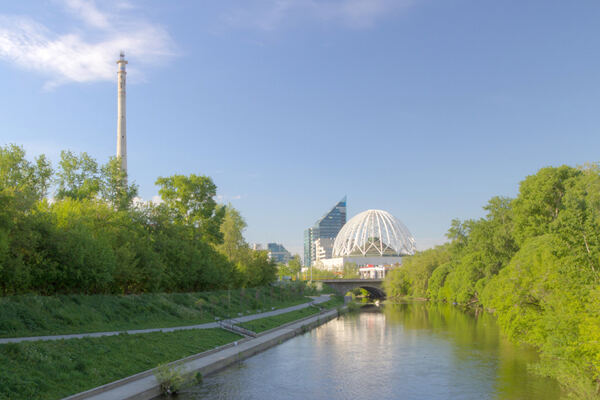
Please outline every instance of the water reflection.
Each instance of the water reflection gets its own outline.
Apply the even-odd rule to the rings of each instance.
[[[371,309],[361,313],[342,317],[205,379],[203,385],[189,390],[180,397],[186,399],[341,399],[374,397],[382,399],[559,399],[560,393],[555,383],[528,373],[526,364],[535,361],[535,353],[530,349],[514,346],[501,336],[493,318],[487,314],[465,313],[451,306],[422,303],[387,304],[382,311]]]

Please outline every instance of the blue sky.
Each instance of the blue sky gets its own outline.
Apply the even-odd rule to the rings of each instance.
[[[452,218],[480,218],[484,204],[494,195],[515,196],[521,179],[547,165],[577,165],[598,160],[600,112],[600,3],[596,1],[384,0],[95,1],[74,0],[24,1],[4,3],[0,9],[0,96],[1,144],[21,143],[31,157],[44,152],[55,162],[61,149],[87,152],[103,163],[116,149],[116,60],[122,48],[128,57],[128,159],[130,177],[139,185],[141,198],[152,199],[157,193],[155,178],[176,173],[209,175],[216,181],[221,202],[231,202],[246,218],[248,242],[279,241],[294,252],[302,252],[302,231],[347,194],[349,217],[371,207],[388,210],[408,226],[421,249],[441,242]]]

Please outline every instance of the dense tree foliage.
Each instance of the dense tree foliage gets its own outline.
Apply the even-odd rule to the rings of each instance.
[[[223,239],[221,244],[217,246],[220,251],[234,267],[233,280],[228,284],[242,287],[263,285],[272,281],[276,278],[277,265],[268,258],[268,252],[264,250],[255,251],[250,248],[243,236],[243,232],[246,226],[246,223],[238,211],[230,205],[222,207],[223,213],[223,222],[220,228],[220,233]]]
[[[274,280],[276,268],[268,259],[266,253],[251,251],[241,235],[245,224],[236,209],[215,203],[216,187],[210,178],[196,175],[185,176],[177,175],[156,180],[162,200],[160,204],[136,202],[137,186],[128,183],[125,172],[120,169],[120,159],[112,158],[104,165],[100,165],[86,153],[62,152],[56,175],[44,155],[32,162],[27,160],[21,147],[10,145],[0,149],[0,294],[38,293],[43,294],[68,293],[136,293],[162,291],[194,291],[262,285]],[[51,199],[47,198],[52,185],[57,189]]]
[[[156,183],[160,188],[159,193],[163,202],[163,206],[169,211],[175,222],[193,227],[192,231],[195,237],[200,237],[209,242],[217,244],[222,242],[223,238],[220,228],[225,212],[223,206],[218,206],[214,198],[216,194],[216,186],[209,177],[192,174],[188,176],[176,175],[169,177],[159,177]]]
[[[514,200],[494,197],[485,208],[487,216],[477,220],[453,221],[448,233],[449,243],[407,258],[403,266],[389,274],[386,284],[389,295],[422,297],[456,304],[481,306],[496,314],[500,325],[509,337],[517,341],[534,345],[540,350],[541,360],[536,369],[541,373],[553,377],[570,390],[575,398],[600,398],[600,169],[597,164],[580,168],[567,167],[545,168],[521,182],[518,195]]]
[[[450,256],[447,245],[445,246],[439,246],[434,249],[428,250],[418,253],[414,256],[405,259],[402,268],[392,270],[384,282],[384,285],[387,295],[391,297],[404,297],[408,296],[418,298],[423,298],[427,297],[429,285],[433,283],[432,274],[439,265],[446,263],[450,260]]]
[[[296,254],[291,257],[287,264],[279,264],[278,267],[277,274],[280,279],[285,277],[289,277],[295,279],[299,278],[302,267],[302,263],[299,255]]]

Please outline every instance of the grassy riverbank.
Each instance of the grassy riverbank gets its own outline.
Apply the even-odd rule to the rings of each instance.
[[[257,333],[263,332],[300,319],[316,314],[326,309],[334,308],[343,305],[343,298],[340,296],[335,296],[330,300],[317,306],[313,306],[274,316],[254,320],[239,324],[241,327]]]
[[[553,377],[577,399],[600,399],[600,164],[592,164],[576,168],[565,166],[543,168],[520,183],[518,195],[513,199],[494,196],[484,208],[487,212],[486,217],[465,221],[453,220],[447,235],[450,242],[403,259],[402,267],[388,273],[384,285],[387,295],[391,298],[406,296],[425,297],[433,301],[492,311],[506,336],[516,342],[534,346],[540,353],[540,361],[532,368],[542,375]]]
[[[239,339],[238,335],[219,329],[180,331],[168,333],[157,333],[52,341],[42,341],[0,345],[0,400],[29,399],[58,399],[153,368],[162,363],[174,361]]]
[[[83,295],[41,296],[33,295],[0,297],[0,337],[16,337],[152,328],[190,325],[214,321],[216,317],[234,316],[287,307],[311,301],[304,292],[295,287],[282,288],[276,287],[265,287],[227,291],[188,293],[160,293],[122,296],[114,295]]]

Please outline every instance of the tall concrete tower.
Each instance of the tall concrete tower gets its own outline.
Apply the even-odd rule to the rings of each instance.
[[[118,66],[118,110],[117,133],[117,157],[120,157],[121,161],[121,166],[124,171],[127,172],[127,146],[126,123],[126,64],[129,63],[125,60],[124,52],[120,52],[120,58],[117,62]]]

